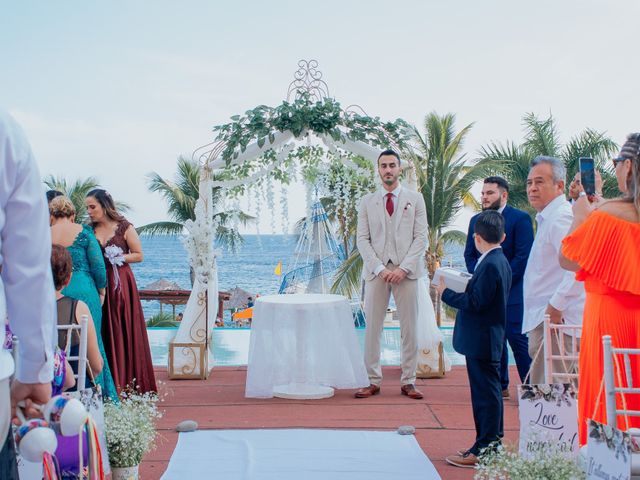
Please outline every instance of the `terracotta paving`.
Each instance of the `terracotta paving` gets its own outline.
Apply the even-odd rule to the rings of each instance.
[[[451,467],[444,461],[444,457],[472,444],[475,435],[465,367],[456,366],[444,379],[418,380],[417,385],[425,394],[425,398],[419,402],[400,395],[400,367],[385,367],[381,394],[368,399],[354,399],[352,390],[340,390],[330,399],[311,401],[276,399],[244,399],[246,367],[216,367],[207,381],[190,380],[169,381],[165,370],[156,370],[157,379],[161,381],[164,398],[162,406],[166,416],[159,422],[160,437],[157,449],[145,457],[140,470],[142,480],[158,480],[166,469],[178,437],[174,427],[181,421],[188,419],[197,421],[200,429],[316,428],[390,430],[394,430],[401,425],[415,425],[417,440],[444,480],[473,479],[473,470]],[[508,441],[517,442],[519,428],[514,386],[511,390],[512,399],[505,402],[505,436]],[[516,384],[517,372],[511,367],[512,386]]]

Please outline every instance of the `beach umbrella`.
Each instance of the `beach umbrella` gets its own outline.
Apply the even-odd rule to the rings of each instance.
[[[155,281],[145,287],[145,290],[156,290],[160,291],[171,290],[182,290],[183,288],[177,283],[164,278]]]
[[[224,309],[243,309],[248,306],[249,298],[255,299],[255,294],[254,294],[236,286],[235,288],[230,291],[230,299],[224,302]]]
[[[170,291],[183,290],[183,288],[177,283],[164,278],[155,281],[145,287],[145,290],[160,291]],[[181,300],[177,300],[159,299],[160,307],[160,313],[164,312],[163,311],[163,304],[168,304],[172,305],[172,314],[175,319],[175,305],[185,303]]]

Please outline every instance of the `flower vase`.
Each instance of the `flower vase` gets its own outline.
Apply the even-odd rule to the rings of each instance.
[[[111,467],[112,475],[112,480],[139,480],[139,472],[138,474],[139,465],[128,467]]]

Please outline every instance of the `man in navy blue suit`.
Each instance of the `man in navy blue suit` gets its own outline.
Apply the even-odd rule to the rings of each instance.
[[[453,335],[453,348],[465,356],[476,432],[476,439],[471,448],[446,457],[446,461],[455,466],[473,468],[478,462],[478,456],[494,442],[499,442],[503,435],[503,404],[500,379],[500,362],[503,352],[508,300],[512,277],[510,265],[500,246],[505,238],[505,220],[501,214],[493,210],[486,210],[478,215],[474,224],[474,243],[481,255],[477,261],[474,274],[462,294],[447,288],[443,278],[436,287],[445,303],[458,309]]]
[[[503,215],[505,222],[505,231],[506,237],[501,246],[505,256],[509,262],[512,273],[512,285],[508,301],[506,334],[501,362],[501,378],[502,394],[504,398],[509,398],[508,354],[507,341],[510,345],[514,355],[520,379],[523,383],[529,370],[531,361],[528,350],[528,337],[522,333],[523,311],[523,276],[533,241],[534,235],[530,216],[525,212],[512,207],[507,204],[509,192],[509,186],[506,180],[497,176],[485,178],[481,195],[482,210],[496,210]],[[480,254],[475,247],[473,239],[474,227],[478,214],[470,220],[466,245],[464,254],[466,266],[469,273],[473,273]]]

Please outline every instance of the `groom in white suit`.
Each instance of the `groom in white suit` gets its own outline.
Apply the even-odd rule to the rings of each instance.
[[[370,386],[357,390],[355,398],[366,398],[379,393],[382,376],[380,361],[380,340],[391,291],[394,296],[399,317],[402,342],[402,360],[401,393],[413,399],[422,399],[423,395],[415,386],[417,359],[417,346],[416,331],[418,304],[417,279],[424,275],[424,255],[427,245],[427,221],[425,203],[421,194],[402,187],[398,179],[401,171],[400,158],[394,150],[385,150],[378,157],[378,171],[383,183],[383,189],[364,195],[358,208],[357,247],[363,259],[363,278],[365,282],[365,308],[366,322],[365,345],[365,363],[370,382]]]

